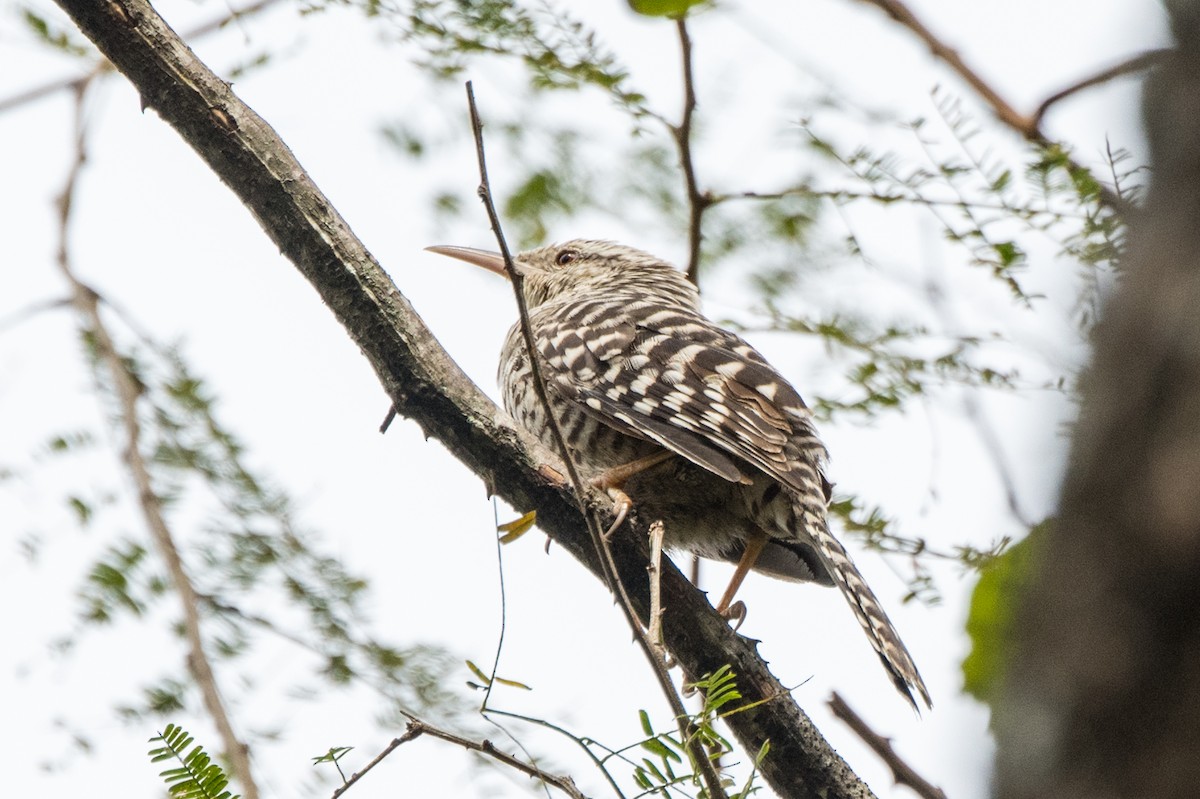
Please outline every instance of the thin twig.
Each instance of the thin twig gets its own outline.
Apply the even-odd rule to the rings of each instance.
[[[545,383],[536,355],[538,351],[529,319],[529,313],[523,289],[524,278],[516,269],[493,202],[486,164],[486,157],[482,134],[482,124],[475,101],[472,82],[467,80],[466,89],[480,175],[478,194],[484,205],[503,260],[505,269],[514,289],[523,341],[529,358],[535,393],[545,409],[557,452],[564,464],[573,487],[581,514],[586,518],[599,556],[602,549],[600,527],[586,505],[584,485],[570,452],[556,416],[551,409]],[[616,590],[610,577],[609,589]]]
[[[509,730],[488,716],[488,706],[494,685],[496,684],[507,626],[507,599],[504,575],[504,568],[502,551],[503,543],[500,536],[495,535],[500,601],[500,627],[491,671],[484,692],[484,696],[479,709],[480,715],[488,722],[505,734],[524,754],[529,761],[536,764],[536,758]],[[495,500],[493,498],[494,525],[498,532],[499,525]],[[544,785],[547,797],[549,799],[549,787]]]
[[[84,98],[89,82],[75,86],[75,155],[63,190],[58,199],[59,219],[56,262],[72,291],[72,302],[80,316],[83,328],[90,337],[98,360],[109,373],[119,407],[119,418],[125,434],[123,459],[135,486],[138,507],[167,570],[182,607],[184,635],[188,647],[187,666],[200,691],[204,705],[220,735],[234,775],[241,784],[246,799],[258,799],[258,790],[252,774],[248,748],[238,737],[226,708],[211,662],[204,648],[199,609],[200,599],[188,575],[162,510],[161,499],[155,490],[149,468],[141,450],[141,428],[137,405],[144,389],[118,349],[99,312],[99,295],[75,275],[69,248],[69,232],[74,195],[81,172],[86,162],[86,128],[83,118]]]
[[[902,759],[892,746],[890,739],[877,733],[869,727],[865,721],[855,713],[838,693],[834,692],[828,704],[834,715],[848,725],[862,741],[875,751],[890,769],[897,784],[906,785],[924,799],[948,799],[942,790],[927,781]]]
[[[466,88],[480,174],[479,196],[483,202],[516,296],[521,331],[529,360],[536,394],[546,412],[557,450],[565,465],[581,511],[588,523],[589,532],[609,588],[617,597],[635,638],[648,660],[674,715],[684,742],[705,783],[709,799],[722,799],[726,796],[718,774],[702,745],[692,733],[690,717],[671,679],[664,661],[655,645],[650,641],[621,580],[612,553],[597,521],[586,505],[586,490],[549,400],[538,360],[538,353],[523,289],[523,278],[515,268],[491,194],[482,133],[482,124],[475,101],[472,83],[468,80]]]
[[[574,799],[588,799],[569,777],[554,775],[498,749],[489,740],[477,741],[460,736],[416,718],[411,718],[404,733],[395,739],[362,769],[356,772],[332,793],[331,799],[337,799],[384,759],[400,746],[422,735],[426,735],[452,743],[467,750],[477,752],[521,772],[561,791]]]
[[[710,198],[699,190],[691,147],[691,136],[696,99],[691,41],[684,18],[680,17],[676,23],[681,52],[684,101],[680,124],[670,127],[679,152],[680,164],[684,174],[689,210],[688,242],[689,246],[688,265],[686,271],[687,277],[695,284],[698,280],[698,272],[701,258],[702,224],[703,214],[712,203]]]
[[[1010,127],[1031,143],[1039,147],[1049,147],[1055,144],[1043,132],[1040,127],[1041,118],[1040,114],[1024,115],[1019,112],[992,87],[981,75],[968,65],[959,53],[930,30],[902,0],[861,0],[882,10],[898,23],[910,30],[928,46],[933,55],[945,63],[982,97],[1002,123]],[[1111,189],[1100,183],[1099,194],[1101,202],[1122,215],[1128,215],[1134,208]],[[1078,162],[1068,156],[1067,163],[1070,171],[1085,170]],[[1090,86],[1101,81],[1093,81]]]
[[[1028,138],[1042,138],[1036,126],[1031,123],[1031,119],[1021,114],[998,93],[995,89],[964,61],[959,52],[936,36],[908,7],[902,0],[861,0],[881,9],[897,22],[910,30],[928,46],[933,55],[944,62],[981,95],[1002,122]]]
[[[418,737],[426,731],[422,724],[410,721],[404,733],[393,740],[363,768],[353,773],[342,785],[337,787],[331,795],[331,799],[337,799],[400,746]]]
[[[583,750],[605,777],[618,799],[627,799],[614,778],[605,765],[608,756],[616,756],[629,765],[636,768],[640,763],[622,755],[618,752],[591,738],[582,738],[562,727],[544,719],[532,717],[513,712],[490,708],[488,713],[512,718],[549,729],[569,739]],[[589,747],[589,742],[606,751],[608,755],[603,759],[599,758]]]
[[[1121,76],[1145,70],[1161,62],[1171,51],[1167,49],[1158,49],[1149,51],[1130,58],[1118,64],[1068,86],[1051,95],[1042,102],[1030,117],[1031,124],[1039,129],[1043,118],[1051,106],[1078,92],[1107,82]]]
[[[967,207],[986,210],[1013,211],[1014,207],[1010,204],[988,202],[946,197],[940,198],[913,194],[895,193],[871,190],[837,189],[822,189],[807,185],[798,185],[794,187],[772,192],[746,191],[709,195],[710,206],[735,201],[777,201],[792,197],[825,199],[835,203],[858,200],[869,200],[884,204],[907,203],[918,206],[948,207],[962,209]],[[1086,219],[1085,213],[1065,213],[1055,211],[1055,215],[1063,218]],[[1031,211],[1033,209],[1016,209]]]

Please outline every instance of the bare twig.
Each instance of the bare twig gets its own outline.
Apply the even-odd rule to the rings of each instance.
[[[636,640],[646,656],[671,708],[684,743],[705,783],[709,799],[724,799],[725,793],[718,773],[702,744],[693,733],[689,715],[671,679],[658,645],[649,638],[621,579],[606,536],[602,533],[600,524],[585,503],[586,490],[548,398],[544,377],[541,372],[536,344],[523,289],[523,277],[515,268],[491,194],[482,133],[482,124],[475,101],[472,84],[468,80],[466,88],[480,174],[479,196],[483,202],[516,296],[521,330],[529,360],[536,394],[546,412],[558,452],[566,467],[570,481],[575,490],[580,510],[588,522],[588,528],[609,589],[617,598]]]
[[[574,799],[587,799],[570,778],[548,773],[520,759],[501,751],[489,740],[477,741],[460,736],[415,718],[410,720],[404,733],[395,739],[362,769],[356,772],[332,793],[331,799],[337,799],[384,759],[402,745],[422,735],[426,735],[449,742],[468,750],[477,752],[556,788]]]
[[[824,189],[803,184],[773,192],[746,191],[710,195],[710,206],[735,201],[776,201],[791,197],[824,199],[836,203],[858,200],[871,200],[882,204],[907,203],[917,206],[946,207],[959,209],[970,208],[986,210],[1013,211],[1013,205],[996,202],[965,200],[961,197],[929,197],[913,193],[898,193],[874,190],[834,189]],[[1086,215],[1082,213],[1069,213],[1055,212],[1059,217],[1085,219]]]
[[[575,491],[579,509],[588,522],[598,556],[602,553],[600,525],[586,505],[584,484],[568,447],[559,422],[549,402],[544,378],[537,357],[538,350],[530,322],[527,304],[523,288],[524,278],[516,269],[492,199],[482,132],[482,123],[475,101],[472,82],[467,81],[466,90],[481,180],[477,193],[483,203],[503,260],[505,269],[513,287],[524,345],[529,358],[535,393],[545,410],[557,451],[566,468],[569,480]],[[617,587],[612,577],[606,573],[610,590],[616,593]]]
[[[685,18],[681,17],[675,21],[681,50],[684,105],[679,125],[670,127],[679,153],[680,164],[684,174],[689,210],[689,224],[688,233],[689,253],[686,274],[693,283],[697,282],[701,256],[702,226],[703,214],[711,204],[711,199],[699,190],[691,146],[692,123],[696,102],[691,40],[687,28]]]
[[[479,713],[487,721],[505,734],[523,752],[530,762],[536,764],[536,760],[532,754],[507,728],[488,716],[490,699],[497,680],[507,627],[507,596],[504,575],[503,550],[503,541],[499,535],[495,535],[500,602],[500,625],[492,667],[484,691],[484,696],[480,704]],[[496,517],[496,503],[493,499],[494,523],[498,533],[499,521]],[[544,785],[547,796],[549,798],[549,787]],[[393,405],[392,414],[396,413]]]
[[[404,733],[391,741],[386,747],[361,769],[353,773],[342,785],[337,787],[331,795],[331,799],[337,799],[342,795],[400,746],[418,737],[425,731],[422,725],[410,721]]]
[[[927,781],[902,759],[892,746],[890,739],[875,732],[845,701],[838,693],[834,692],[828,704],[834,715],[848,725],[862,741],[875,751],[890,769],[897,784],[906,785],[924,799],[947,799],[946,794],[940,789]]]
[[[1029,119],[1034,128],[1039,128],[1044,117],[1049,108],[1058,102],[1078,92],[1107,82],[1124,75],[1146,70],[1162,62],[1170,52],[1165,48],[1146,52],[1130,58],[1118,64],[1068,86],[1051,95],[1040,104]]]
[[[928,28],[902,0],[861,0],[881,9],[897,22],[910,30],[928,46],[933,55],[943,61],[969,85],[979,93],[1002,122],[1029,139],[1043,139],[1040,133],[1029,117],[1022,115],[1001,96],[995,89],[964,61],[958,51],[943,41]]]
[[[956,73],[984,99],[1002,123],[1010,127],[1031,143],[1039,147],[1048,147],[1054,144],[1040,128],[1042,114],[1024,115],[1019,112],[989,83],[965,61],[959,53],[930,30],[902,0],[861,0],[882,10],[898,23],[910,30],[928,46],[933,55],[941,60]],[[1099,195],[1102,202],[1116,212],[1127,215],[1133,210],[1130,204],[1105,185],[1100,184]],[[1082,166],[1072,159],[1067,158],[1070,170],[1085,170]],[[1123,73],[1118,72],[1087,83],[1088,87]],[[1078,88],[1066,92],[1065,96]]]
[[[75,275],[69,249],[69,232],[73,201],[80,174],[86,162],[86,129],[83,120],[83,101],[89,81],[75,86],[75,155],[64,187],[58,199],[59,218],[56,262],[72,291],[72,303],[80,317],[82,327],[89,336],[99,363],[108,371],[118,401],[119,419],[125,434],[125,446],[122,456],[135,488],[137,505],[167,570],[182,607],[184,635],[188,647],[187,666],[200,691],[204,705],[219,733],[234,776],[241,784],[246,799],[257,799],[258,791],[252,772],[248,748],[238,737],[222,697],[210,659],[205,651],[199,611],[200,600],[187,572],[168,525],[145,458],[142,453],[138,404],[143,388],[118,349],[99,312],[99,295]]]

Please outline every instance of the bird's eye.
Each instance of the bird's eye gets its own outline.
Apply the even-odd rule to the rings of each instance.
[[[569,249],[564,249],[555,255],[555,263],[559,266],[565,266],[577,260],[580,254],[575,250]]]

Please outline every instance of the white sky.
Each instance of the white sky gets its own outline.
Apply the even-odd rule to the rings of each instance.
[[[107,80],[89,101],[90,159],[77,196],[72,243],[79,273],[163,341],[181,340],[191,365],[220,396],[219,417],[249,445],[250,461],[300,500],[301,522],[372,582],[375,631],[392,641],[441,643],[461,658],[490,663],[500,622],[492,509],[478,479],[403,419],[383,438],[375,431],[388,403],[363,358],[291,265],[282,260],[249,214],[154,113],[139,113],[136,94],[119,78]],[[161,796],[161,783],[144,755],[150,723],[120,724],[110,709],[162,674],[183,669],[180,644],[143,624],[92,630],[68,656],[53,654],[50,643],[76,628],[74,592],[85,570],[116,533],[145,536],[126,496],[89,532],[78,532],[62,505],[67,490],[89,496],[127,488],[111,452],[67,464],[39,456],[52,433],[103,426],[67,311],[0,328],[0,464],[19,475],[0,484],[0,600],[9,617],[0,659],[0,748],[9,753],[6,780],[13,795],[78,795],[102,783],[125,797]],[[197,52],[220,72],[262,50],[278,54],[277,63],[239,80],[234,89],[278,131],[467,373],[494,396],[495,355],[514,313],[506,285],[421,251],[428,243],[491,244],[482,210],[440,229],[426,207],[431,189],[454,186],[469,196],[476,182],[461,91],[430,87],[375,25],[347,11],[302,20],[282,7],[200,44]],[[904,566],[864,552],[858,564],[890,610],[931,688],[936,708],[919,721],[894,694],[837,592],[752,578],[742,594],[751,611],[743,632],[762,641],[763,654],[831,741],[878,794],[902,796],[876,758],[823,709],[835,687],[926,776],[956,799],[985,796],[991,749],[985,709],[959,693],[965,604],[972,582],[950,567],[938,571],[945,601],[940,607],[901,606]],[[938,83],[975,102],[917,43],[874,11],[847,0],[727,4],[731,12],[696,19],[701,178],[723,187],[768,188],[784,180],[776,146],[816,83],[797,82],[797,65],[810,68],[860,102],[930,117],[929,90]],[[504,549],[508,630],[501,673],[536,689],[498,691],[494,705],[555,722],[615,745],[636,740],[638,707],[666,725],[670,716],[605,591],[560,549],[544,556],[538,534]],[[946,545],[1014,532],[991,467],[954,397],[934,398],[902,416],[826,427],[836,481],[883,503],[905,526]],[[1021,110],[1068,82],[1163,40],[1161,12],[1142,3],[1069,1],[981,4],[930,0],[912,4]],[[5,232],[0,281],[0,321],[34,303],[66,295],[54,266],[55,200],[71,156],[69,97],[60,95],[0,116],[0,215]],[[308,758],[336,745],[358,746],[346,762],[352,770],[387,742],[365,694],[327,692],[315,703],[289,700],[283,691],[295,681],[312,686],[311,661],[271,641],[255,659],[255,689],[232,689],[243,728],[283,730],[283,741],[256,749],[260,781],[269,796],[306,795],[313,782]],[[1032,395],[987,400],[1031,518],[1051,511],[1063,446],[1058,427],[1068,412],[1060,398]],[[353,792],[358,799],[409,793],[527,796],[521,778],[468,770],[469,755],[425,739],[406,746]],[[871,302],[895,301],[895,274],[951,281],[962,259],[929,223],[861,210],[850,221],[887,268],[861,290]],[[674,116],[677,105],[677,52],[669,24],[634,18],[620,2],[589,3],[587,13],[657,107]],[[1071,101],[1048,117],[1048,129],[1091,159],[1105,143],[1137,147],[1136,96],[1128,82]],[[0,100],[78,68],[27,41],[13,4],[0,17]],[[638,221],[591,213],[551,235],[616,238],[681,260],[684,241]],[[417,117],[442,130],[464,127],[430,163],[418,166],[396,154],[377,133],[385,121]],[[1014,360],[1067,369],[1080,355],[1063,321],[1048,317],[1042,328],[1014,333]],[[559,739],[516,725],[519,739],[594,795],[607,795],[598,773]],[[757,342],[804,393],[835,373],[793,340],[767,336]],[[618,147],[626,125],[599,96],[559,94],[538,104],[556,118],[583,115]],[[471,69],[485,117],[507,117],[513,70]],[[1030,278],[1051,292],[1047,316],[1060,312],[1071,265],[1050,262],[1049,246]],[[947,303],[963,324],[1002,324],[1011,309],[955,295]],[[223,12],[223,4],[163,2],[160,9],[179,30]],[[716,316],[737,314],[751,300],[722,272],[708,306]],[[201,720],[177,719],[215,751],[220,741]],[[19,542],[36,533],[43,545],[33,564],[19,554]],[[70,748],[76,732],[97,747],[89,759]],[[704,586],[720,587],[727,570],[708,565]],[[505,159],[492,157],[493,180],[506,182]],[[446,681],[460,687],[469,676],[464,667]],[[221,675],[233,686],[244,669]]]

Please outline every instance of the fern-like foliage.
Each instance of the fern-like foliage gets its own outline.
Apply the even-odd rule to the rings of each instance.
[[[240,795],[234,795],[225,789],[229,781],[221,767],[215,763],[200,745],[192,746],[194,739],[187,731],[173,724],[168,724],[164,731],[150,739],[151,743],[161,743],[148,752],[151,762],[156,763],[173,760],[181,765],[160,772],[171,796],[183,799],[240,799]]]
[[[744,799],[759,790],[754,784],[759,766],[770,750],[769,742],[764,742],[754,759],[752,769],[740,791],[733,791],[735,784],[721,759],[735,752],[731,742],[716,729],[715,724],[725,715],[746,708],[726,706],[743,698],[736,684],[736,675],[726,665],[690,685],[703,697],[703,705],[699,712],[689,717],[687,726],[690,738],[699,742],[720,772],[721,781],[731,799]],[[638,797],[654,793],[667,794],[668,790],[690,784],[699,790],[696,796],[702,799],[707,796],[687,744],[680,741],[675,733],[655,733],[647,712],[641,709],[638,715],[646,737],[636,745],[654,757],[643,757],[640,764],[634,764],[633,779],[643,791]],[[685,772],[677,767],[686,762],[692,767]]]

